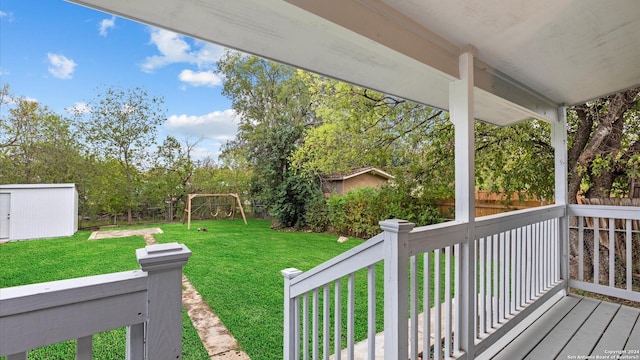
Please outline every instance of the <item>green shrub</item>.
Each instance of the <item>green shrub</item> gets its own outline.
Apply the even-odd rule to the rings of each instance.
[[[274,219],[277,228],[288,228],[293,227],[300,229],[306,225],[306,213],[309,207],[309,203],[321,196],[319,188],[315,183],[292,172],[289,170],[279,184],[266,184],[255,181],[253,190],[254,194],[262,194],[255,198],[261,201],[267,206],[269,213]]]
[[[328,221],[330,230],[339,234],[364,238],[372,237],[380,232],[379,222],[386,219],[396,218],[410,221],[419,226],[442,222],[438,209],[432,206],[429,199],[413,196],[404,188],[400,186],[386,186],[379,189],[371,188],[361,188],[353,190],[344,195],[335,195],[328,199],[327,203],[328,209]]]
[[[347,201],[347,196],[335,195],[328,199],[328,225],[330,230],[339,234],[349,235],[348,223],[345,212],[345,205]]]
[[[313,232],[320,233],[324,232],[328,230],[329,222],[329,208],[326,199],[322,197],[318,197],[313,201],[309,202],[307,206],[306,217],[306,222],[307,224]]]

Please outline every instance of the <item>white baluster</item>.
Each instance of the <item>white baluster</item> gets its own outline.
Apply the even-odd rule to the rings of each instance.
[[[298,310],[297,312],[298,303],[296,299],[290,297],[290,287],[291,280],[303,272],[294,268],[290,268],[280,271],[284,278],[284,341],[283,354],[285,360],[292,360],[298,358],[299,351],[298,320]]]

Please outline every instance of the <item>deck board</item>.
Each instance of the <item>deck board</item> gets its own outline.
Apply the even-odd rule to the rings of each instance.
[[[628,338],[625,334],[630,334],[634,327],[634,325],[637,321],[640,310],[624,306],[622,305],[598,342],[591,355],[607,355],[607,350],[620,350],[624,348]]]
[[[576,333],[576,330],[580,328],[598,306],[600,302],[592,299],[584,298],[563,318],[527,356],[527,358],[534,359],[555,358]]]
[[[630,334],[628,340],[624,349],[625,350],[629,351],[630,350],[640,350],[640,318],[639,318],[634,327],[634,328]]]
[[[589,356],[602,334],[609,324],[620,307],[620,305],[604,302],[600,302],[598,306],[587,320],[580,328],[558,356],[558,358],[566,359],[572,356]]]
[[[558,319],[564,318],[581,300],[575,297],[566,297],[561,300],[553,307],[542,316],[494,357],[494,359],[503,359],[507,360],[514,359],[524,359],[528,353],[532,351],[537,344],[553,329]]]
[[[527,327],[506,337],[502,345],[494,346],[480,356],[489,359],[593,359],[617,358],[616,354],[633,356],[631,358],[640,359],[640,309],[574,295],[569,295],[559,300],[543,313],[525,323]]]

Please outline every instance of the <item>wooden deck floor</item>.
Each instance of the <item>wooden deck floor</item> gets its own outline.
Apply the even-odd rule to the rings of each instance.
[[[640,309],[630,307],[573,295],[569,295],[560,299],[527,327],[518,334],[510,334],[515,338],[498,352],[489,356],[493,359],[629,359],[640,360]]]

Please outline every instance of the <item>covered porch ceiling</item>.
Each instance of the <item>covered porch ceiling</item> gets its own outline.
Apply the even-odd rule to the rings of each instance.
[[[640,0],[603,1],[599,0],[493,0],[475,1],[453,0],[324,0],[70,0],[76,3],[287,64],[442,109],[449,109],[449,84],[459,78],[458,62],[460,53],[469,49],[475,53],[475,118],[500,125],[506,125],[535,117],[551,122],[558,121],[557,107],[563,104],[572,105],[640,85]]]

